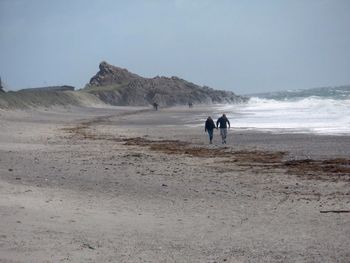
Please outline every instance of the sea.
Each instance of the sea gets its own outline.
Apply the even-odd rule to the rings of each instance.
[[[255,94],[250,95],[247,103],[243,104],[218,106],[217,110],[217,114],[225,112],[231,121],[231,126],[235,128],[276,133],[308,133],[324,135],[350,135],[350,86],[343,86],[341,87],[334,87],[318,88],[303,90],[293,90]]]

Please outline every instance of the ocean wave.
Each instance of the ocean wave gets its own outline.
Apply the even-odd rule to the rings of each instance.
[[[281,100],[256,97],[251,97],[247,104],[237,105],[230,105],[224,106],[219,110],[225,111],[232,120],[232,126],[239,128],[265,130],[279,132],[299,132],[322,134],[350,135],[350,99],[335,99],[317,96],[311,96],[297,99],[295,97],[289,100],[285,99]]]

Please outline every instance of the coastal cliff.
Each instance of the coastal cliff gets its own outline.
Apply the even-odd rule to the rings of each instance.
[[[99,70],[96,75],[92,77],[90,81],[83,90],[93,94],[106,103],[114,105],[133,105],[141,106],[151,104],[155,102],[161,105],[169,106],[186,104],[190,102],[197,104],[240,103],[246,101],[246,98],[237,95],[230,91],[215,90],[206,86],[202,87],[177,77],[163,77],[145,78],[130,72],[126,69],[121,68],[111,65],[106,62],[101,62],[99,66]]]
[[[83,89],[75,91],[74,87],[68,85],[43,87],[27,89],[16,91],[3,92],[2,86],[0,84],[0,108],[9,109],[60,106],[88,106],[93,107],[97,105],[140,106],[146,106],[155,103],[164,106],[185,105],[189,103],[200,104],[211,104],[240,103],[245,102],[247,98],[239,96],[230,91],[215,90],[206,86],[202,87],[177,77],[163,77],[145,78],[121,68],[111,65],[106,62],[101,62],[97,74],[91,78],[88,84]]]

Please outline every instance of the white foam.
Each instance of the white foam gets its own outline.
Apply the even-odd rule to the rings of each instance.
[[[233,127],[248,129],[253,129],[277,132],[301,132],[321,134],[344,135],[350,135],[350,100],[342,100],[324,99],[317,97],[310,97],[293,101],[289,100],[281,101],[270,99],[263,99],[254,97],[250,99],[247,104],[230,105],[226,105],[219,108],[220,111],[225,112],[230,119]]]

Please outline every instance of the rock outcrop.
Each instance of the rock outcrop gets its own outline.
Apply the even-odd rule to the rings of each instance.
[[[217,90],[207,87],[202,87],[177,77],[163,77],[145,78],[118,67],[111,65],[106,62],[101,62],[99,66],[99,72],[91,78],[90,82],[86,86],[84,91],[94,94],[106,103],[114,105],[137,105],[139,106],[151,104],[155,102],[159,104],[168,106],[186,104],[190,102],[197,104],[230,103],[239,103],[244,102],[246,98],[239,96],[229,91]]]
[[[177,77],[163,77],[145,78],[130,72],[128,70],[113,66],[103,61],[99,67],[99,71],[82,90],[74,91],[74,87],[65,85],[63,86],[53,86],[27,89],[16,91],[3,92],[3,87],[0,79],[0,109],[20,109],[41,107],[64,106],[103,106],[107,104],[114,105],[146,106],[155,103],[165,106],[182,105],[190,103],[197,104],[228,103],[238,103],[246,101],[246,98],[234,94],[233,92],[216,90],[208,87],[202,87]]]
[[[95,76],[91,78],[89,84],[92,86],[105,86],[119,84],[124,84],[133,80],[141,78],[141,77],[135,74],[131,73],[126,69],[121,68],[114,66],[111,65],[106,62],[101,62],[99,66],[99,71]]]

